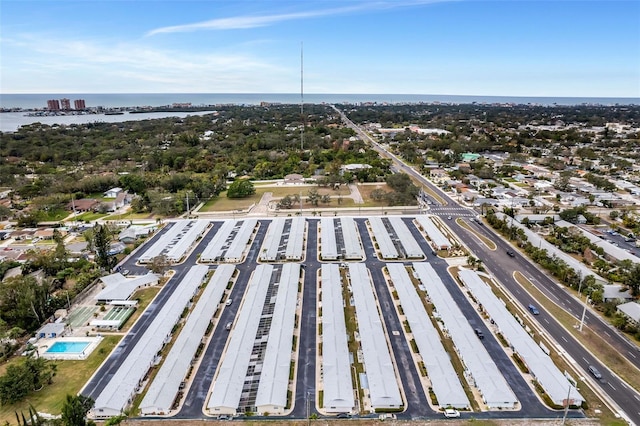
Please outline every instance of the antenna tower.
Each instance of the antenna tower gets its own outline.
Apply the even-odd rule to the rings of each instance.
[[[305,150],[304,149],[304,130],[305,126],[304,111],[304,106],[303,73],[303,42],[301,42],[300,68],[301,84],[301,103],[300,101],[301,119],[302,123],[301,130],[301,151]]]

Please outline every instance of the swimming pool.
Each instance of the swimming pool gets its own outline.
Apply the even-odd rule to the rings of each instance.
[[[54,343],[51,347],[47,349],[46,353],[65,354],[80,354],[84,352],[91,343],[86,341],[59,341]]]

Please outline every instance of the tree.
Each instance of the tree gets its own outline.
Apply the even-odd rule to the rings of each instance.
[[[164,274],[168,268],[169,268],[170,264],[169,260],[166,255],[160,255],[153,258],[151,263],[150,268],[153,273],[160,274]]]
[[[39,327],[45,319],[49,317],[54,311],[56,307],[51,302],[51,285],[49,281],[45,280],[40,284],[34,277],[21,275],[14,277],[8,279],[0,285],[0,318],[7,323],[9,327],[19,327],[28,331],[33,331]]]
[[[62,416],[61,416],[64,426],[86,426],[95,425],[94,421],[87,421],[86,416],[87,412],[94,406],[94,401],[92,398],[81,395],[73,396],[67,394],[65,402],[62,408]]]
[[[51,383],[52,379],[55,375],[55,365],[43,358],[34,358],[32,354],[20,362],[8,366],[4,375],[0,377],[0,404],[5,405],[14,403],[23,399],[32,392],[40,389],[45,385]]]
[[[373,200],[376,201],[381,201],[385,198],[386,194],[387,193],[383,190],[379,188],[372,190],[370,195]]]
[[[227,198],[244,198],[255,194],[255,189],[253,184],[250,180],[246,179],[237,180],[230,184],[227,190]]]
[[[320,196],[316,188],[313,189],[309,190],[308,193],[307,202],[317,207],[320,200]]]
[[[286,195],[277,203],[277,207],[281,209],[291,209],[293,205],[293,200],[291,196],[290,195]]]
[[[112,270],[116,263],[116,259],[115,256],[109,254],[110,248],[110,239],[108,235],[108,231],[105,225],[96,225],[94,228],[94,245],[96,252],[96,263],[102,268],[109,272]]]

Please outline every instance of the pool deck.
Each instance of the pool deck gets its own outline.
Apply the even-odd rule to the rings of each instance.
[[[94,336],[90,337],[71,337],[49,338],[43,338],[37,341],[35,345],[38,349],[39,356],[40,356],[46,359],[59,360],[84,360],[94,351],[103,338],[100,336],[97,337]],[[86,342],[90,344],[81,353],[48,353],[46,352],[55,342]]]

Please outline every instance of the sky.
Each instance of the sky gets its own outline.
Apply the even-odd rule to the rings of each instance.
[[[299,93],[302,61],[305,93],[386,94],[427,94],[501,96],[640,97],[640,0],[606,1],[551,0],[547,1],[419,0],[196,0],[0,0],[0,93]]]

